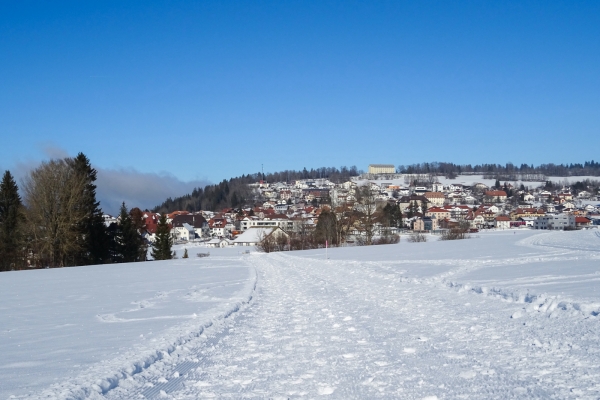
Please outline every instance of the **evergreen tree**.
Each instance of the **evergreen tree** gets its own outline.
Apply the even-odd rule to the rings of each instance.
[[[388,203],[383,209],[383,214],[385,221],[390,225],[388,226],[393,227],[402,228],[402,214],[399,205],[393,204]]]
[[[119,227],[117,233],[117,240],[118,258],[117,262],[134,262],[140,260],[140,249],[143,245],[143,241],[130,216],[124,202],[123,201],[120,211],[119,219],[120,219]]]
[[[81,249],[76,256],[75,261],[77,265],[85,265],[106,263],[109,258],[109,238],[107,230],[99,204],[96,198],[96,186],[94,183],[97,178],[97,171],[91,167],[89,159],[83,153],[79,153],[71,162],[73,168],[84,177],[85,181],[83,199],[80,206],[83,210],[85,215],[84,219],[78,224],[78,229],[80,233],[79,242],[79,248]]]
[[[163,260],[172,259],[174,255],[171,249],[173,244],[169,226],[166,220],[166,215],[162,214],[157,225],[156,239],[152,245],[152,251],[151,256],[156,260]]]
[[[18,187],[8,169],[4,174],[0,187],[0,271],[7,271],[19,265],[19,254],[22,244],[22,224],[24,219],[21,199],[18,192]]]

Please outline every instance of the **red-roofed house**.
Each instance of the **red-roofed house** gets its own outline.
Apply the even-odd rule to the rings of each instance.
[[[580,228],[581,227],[591,226],[592,225],[592,221],[590,218],[578,216],[576,218],[575,216],[576,227]]]
[[[495,218],[494,224],[497,229],[509,229],[510,227],[510,218],[507,216],[503,215]]]

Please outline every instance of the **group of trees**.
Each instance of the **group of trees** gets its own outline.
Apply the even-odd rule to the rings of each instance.
[[[397,167],[397,172],[405,174],[434,174],[454,177],[459,174],[469,173],[476,174],[483,174],[491,178],[497,177],[503,180],[514,180],[518,176],[522,178],[530,176],[535,180],[542,176],[600,176],[600,163],[592,160],[582,163],[556,164],[550,163],[537,166],[525,164],[517,165],[508,162],[504,165],[498,164],[482,164],[478,165],[464,164],[460,165],[448,162],[440,162],[420,163],[409,165],[401,165]]]
[[[21,269],[25,267],[57,267],[140,261],[146,260],[147,246],[140,233],[143,227],[142,212],[136,208],[129,211],[123,202],[117,224],[106,227],[100,205],[96,198],[96,186],[97,172],[84,154],[80,153],[76,157],[46,161],[31,171],[23,181],[21,198],[18,186],[9,170],[5,172],[0,187],[0,270]],[[164,219],[157,235],[159,248],[154,249],[153,255],[155,259],[171,258],[169,228]]]

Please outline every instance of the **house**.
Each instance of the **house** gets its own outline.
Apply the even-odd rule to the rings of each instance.
[[[183,215],[187,215],[190,213],[187,211],[174,211],[174,212],[167,214],[166,217],[167,223],[171,224],[173,220],[176,216]]]
[[[428,217],[433,217],[437,219],[437,220],[448,219],[452,216],[449,210],[443,208],[437,207],[430,207],[425,214]]]
[[[118,222],[117,218],[114,217],[108,214],[103,214],[103,218],[105,226],[108,227],[112,224],[116,224]]]
[[[272,208],[278,213],[283,213],[287,211],[289,207],[286,203],[281,203],[276,205]]]
[[[502,202],[506,201],[507,197],[507,195],[505,191],[499,190],[494,190],[490,191],[486,191],[484,195],[486,202]]]
[[[485,219],[481,212],[475,212],[470,222],[471,226],[471,228],[481,229],[485,227],[486,223]]]
[[[218,248],[222,248],[227,247],[230,245],[230,241],[226,239],[222,238],[214,238],[204,243],[207,247]]]
[[[510,227],[510,219],[508,216],[502,215],[503,216],[498,216],[495,218],[494,225],[496,229],[509,229]]]
[[[529,217],[536,218],[544,215],[547,213],[541,208],[536,208],[530,207],[532,208],[518,208],[516,209],[512,212],[510,214],[512,220],[515,221],[519,220],[521,218],[525,217]]]
[[[171,235],[175,241],[191,241],[195,239],[195,234],[194,227],[184,222],[176,227],[174,225],[171,231]]]
[[[281,214],[272,214],[261,217],[247,217],[243,218],[240,222],[240,231],[246,231],[251,228],[256,227],[264,228],[267,227],[278,227],[286,231],[290,231],[294,230],[294,223],[287,215]]]
[[[592,225],[592,221],[590,218],[578,216],[575,218],[576,227],[579,228],[590,226]]]
[[[529,227],[533,227],[537,217],[521,217],[517,220],[521,222],[522,222],[524,226]]]
[[[211,236],[216,237],[224,237],[226,234],[226,227],[227,223],[226,219],[214,217],[215,218],[211,218],[208,222],[209,227]]]
[[[400,198],[399,203],[400,208],[402,212],[404,212],[409,209],[411,205],[416,208],[424,212],[426,211],[421,209],[423,204],[427,205],[428,201],[426,197],[417,195],[413,195],[409,196],[404,196]]]
[[[437,218],[427,217],[423,217],[421,218],[416,218],[413,225],[413,230],[418,231],[431,231],[439,229],[438,228]]]
[[[209,235],[209,231],[208,224],[207,220],[200,214],[180,214],[173,217],[172,224],[174,228],[183,227],[184,222],[185,223],[193,227],[196,237],[205,237]],[[145,223],[148,227],[148,218]]]
[[[466,218],[471,209],[469,206],[465,205],[446,205],[442,208],[449,211],[450,213],[450,217],[457,220],[461,220]]]
[[[548,214],[538,218],[534,223],[534,229],[545,230],[564,230],[575,229],[576,226],[575,217],[574,215],[566,214]]]
[[[277,227],[252,227],[241,234],[232,241],[233,246],[254,246],[258,243],[265,238],[271,236],[275,238],[279,238],[282,236],[289,238],[289,235],[279,228]]]
[[[424,196],[428,201],[431,205],[439,207],[443,206],[445,201],[445,197],[443,193],[439,192],[427,192],[423,194],[425,195]]]
[[[559,200],[558,200],[560,204],[564,203],[564,202],[573,200],[573,198],[572,194],[567,192],[568,193],[559,193],[557,196]]]
[[[531,202],[535,201],[535,196],[529,193],[524,193],[523,196],[523,201],[527,202]]]

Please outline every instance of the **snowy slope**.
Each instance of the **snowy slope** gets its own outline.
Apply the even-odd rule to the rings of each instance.
[[[539,233],[531,231],[487,232],[469,240],[449,242],[401,243],[396,245],[330,249],[326,260],[324,250],[263,254],[241,254],[235,249],[212,249],[210,258],[128,265],[126,277],[123,267],[89,274],[98,279],[118,273],[131,285],[139,277],[142,287],[154,288],[143,295],[128,295],[128,288],[111,288],[112,296],[93,295],[95,281],[87,282],[73,269],[59,270],[60,279],[47,283],[52,271],[36,271],[16,285],[14,275],[0,276],[2,303],[28,292],[25,281],[36,282],[40,297],[22,300],[0,310],[3,340],[7,337],[5,320],[25,333],[27,319],[34,332],[25,334],[35,339],[48,338],[42,349],[62,344],[62,351],[70,349],[60,331],[55,331],[41,310],[33,311],[52,295],[43,286],[68,293],[73,285],[96,299],[71,306],[54,301],[56,315],[70,314],[74,324],[94,320],[95,348],[90,355],[72,353],[85,368],[74,367],[53,369],[56,363],[31,367],[45,382],[34,382],[15,373],[13,368],[0,368],[0,381],[20,382],[9,389],[2,386],[0,397],[12,394],[27,398],[94,398],[117,399],[148,398],[196,399],[201,398],[431,398],[571,398],[594,399],[600,398],[600,237],[593,231]],[[154,289],[170,293],[171,302],[163,307],[156,302],[147,318],[163,317],[142,322],[106,322],[111,320],[134,319],[141,311],[117,312],[136,308],[130,300],[147,298]],[[10,346],[1,344],[11,364],[25,363],[20,372],[31,370],[25,366],[32,354],[13,349],[34,342],[15,335]],[[205,311],[192,314],[186,299],[188,295],[212,299],[211,305],[193,303]],[[122,367],[149,354],[161,354],[132,369]],[[66,338],[81,351],[85,347],[83,337]],[[151,342],[148,328],[164,340]],[[154,324],[136,331],[131,324]],[[219,292],[195,294],[194,288]],[[151,268],[157,279],[143,273]],[[10,296],[5,296],[5,289],[14,287]],[[206,277],[205,286],[194,281]],[[212,278],[203,272],[214,269]],[[57,354],[49,353],[49,363]]]

